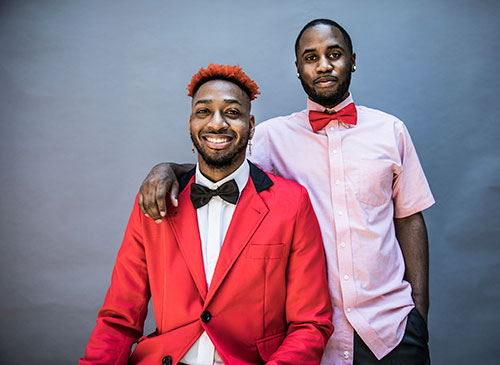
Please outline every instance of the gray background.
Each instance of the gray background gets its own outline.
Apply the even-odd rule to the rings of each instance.
[[[191,103],[184,90],[193,73],[210,62],[240,64],[260,86],[262,94],[253,105],[257,121],[305,108],[305,96],[295,75],[293,44],[302,25],[317,17],[329,17],[343,24],[352,36],[358,64],[351,89],[357,103],[384,110],[406,121],[438,204],[424,213],[430,234],[431,278],[430,344],[434,364],[496,364],[500,359],[499,280],[500,269],[499,238],[500,165],[499,150],[499,1],[311,1],[0,1],[0,81],[1,241],[0,364],[71,364],[82,355],[109,283],[112,267],[138,187],[151,166],[163,160],[193,161],[186,125]]]

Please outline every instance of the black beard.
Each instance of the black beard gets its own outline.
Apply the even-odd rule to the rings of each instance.
[[[225,168],[229,166],[233,163],[234,159],[242,154],[245,154],[248,142],[250,131],[246,138],[242,139],[239,144],[235,150],[222,153],[210,153],[205,150],[191,134],[191,139],[195,147],[199,154],[207,165],[211,168],[216,169],[221,169]]]
[[[335,106],[341,102],[344,95],[348,92],[350,84],[351,78],[351,73],[349,72],[347,76],[343,82],[339,84],[336,91],[328,93],[321,94],[316,92],[316,90],[308,85],[302,79],[300,79],[302,86],[304,90],[311,100],[325,107],[330,108]]]

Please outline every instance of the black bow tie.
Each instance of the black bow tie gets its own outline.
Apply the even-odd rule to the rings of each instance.
[[[197,209],[209,203],[212,197],[216,196],[220,196],[224,200],[235,205],[239,196],[239,190],[237,185],[234,179],[226,182],[216,189],[213,190],[194,182],[191,186],[190,198],[196,210]]]

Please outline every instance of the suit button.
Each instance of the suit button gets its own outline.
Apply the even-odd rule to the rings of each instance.
[[[211,313],[208,311],[204,311],[201,315],[201,319],[204,323],[208,323],[211,319]]]
[[[165,356],[162,360],[162,365],[172,365],[172,360],[171,356]]]

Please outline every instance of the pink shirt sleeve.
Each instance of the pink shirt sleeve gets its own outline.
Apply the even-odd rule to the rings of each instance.
[[[396,136],[395,136],[401,159],[401,165],[399,171],[397,171],[394,178],[393,186],[394,218],[403,218],[424,210],[433,205],[435,201],[430,190],[429,186],[420,163],[414,146],[408,131],[404,124],[400,123],[395,130]]]

